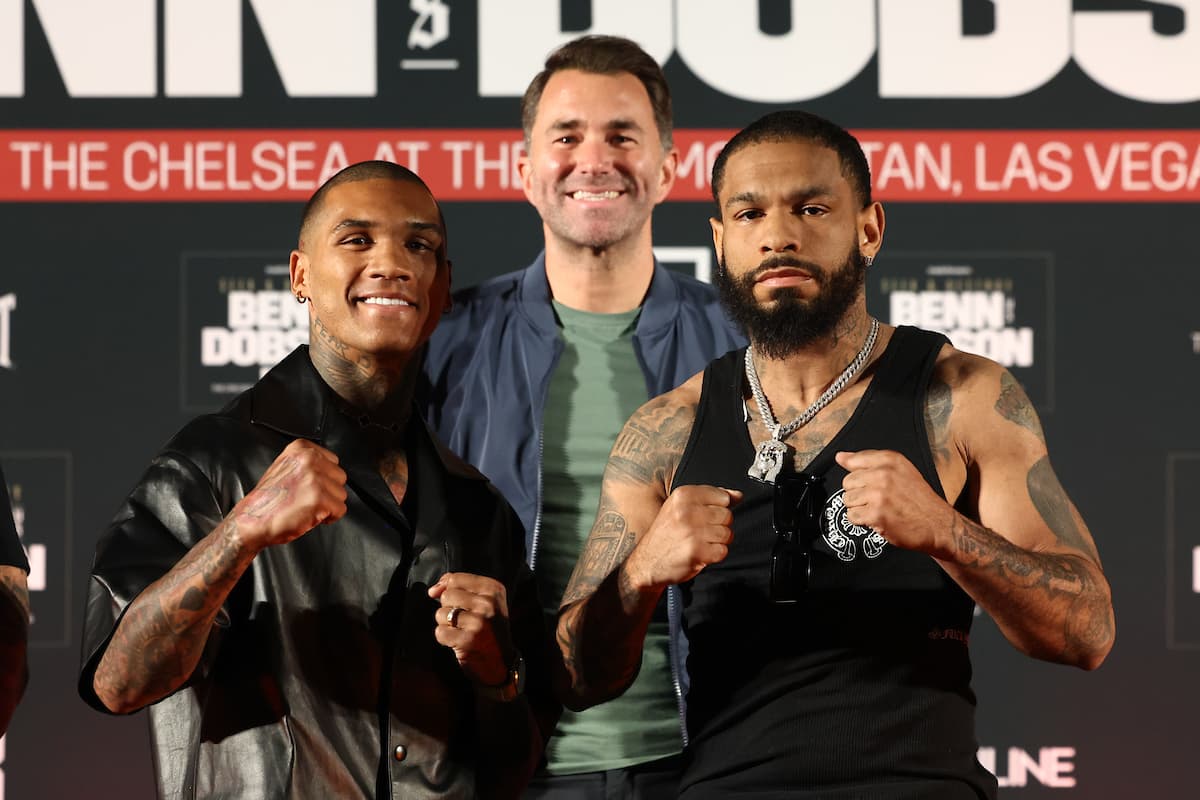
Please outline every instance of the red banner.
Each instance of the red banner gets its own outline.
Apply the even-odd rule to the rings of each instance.
[[[302,201],[341,166],[367,159],[393,160],[419,172],[442,201],[523,200],[516,166],[523,149],[520,131],[479,129],[157,130],[0,130],[0,202]],[[868,130],[856,132],[870,161],[876,195],[880,200],[906,202],[1186,202],[1200,201],[1200,130]],[[676,130],[681,165],[671,200],[708,200],[711,163],[733,130]]]

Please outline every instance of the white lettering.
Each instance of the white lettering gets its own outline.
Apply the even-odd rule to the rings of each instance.
[[[998,178],[989,177],[992,155],[984,142],[977,143],[975,147],[975,185],[981,191],[1010,191],[1015,185],[1022,189],[1056,192],[1070,187],[1073,175],[1069,162],[1072,150],[1063,142],[1045,142],[1033,153],[1026,143],[1018,141],[1012,145]]]
[[[1178,141],[1165,141],[1153,144],[1147,141],[1130,141],[1110,144],[1102,156],[1097,146],[1091,142],[1084,144],[1084,155],[1093,181],[1099,190],[1106,191],[1115,184],[1119,190],[1134,192],[1194,190],[1200,183],[1200,147],[1192,154]]]
[[[27,580],[29,591],[45,591],[47,583],[47,553],[46,546],[41,544],[33,544],[26,548],[27,559],[30,566],[30,570]]]
[[[802,101],[825,95],[844,85],[862,71],[874,54],[875,4],[872,0],[842,0],[838,4],[791,1],[791,31],[780,36],[762,33],[756,3],[738,13],[731,13],[728,0],[688,0],[687,12],[677,15],[677,54],[696,76],[718,90],[737,97],[758,102],[781,103]],[[747,76],[786,75],[782,80],[747,80]],[[800,61],[820,68],[803,68]]]
[[[410,0],[410,9],[419,15],[409,32],[407,45],[410,49],[417,48],[428,50],[449,38],[450,32],[450,9],[443,0]]]
[[[676,180],[681,183],[691,178],[693,185],[698,189],[706,187],[710,178],[713,162],[725,144],[724,139],[710,144],[706,149],[702,141],[696,140],[686,150],[681,152],[676,172]]]
[[[659,63],[664,63],[671,54],[674,29],[675,4],[669,0],[609,0],[591,3],[593,25],[588,31],[562,31],[561,0],[524,0],[518,14],[509,3],[486,0],[478,4],[478,88],[481,97],[522,95],[532,76],[542,69],[546,55],[555,48],[584,33],[601,33],[626,36],[635,40]],[[721,18],[727,21],[731,15],[722,7]],[[742,65],[726,58],[731,65],[741,69]],[[689,2],[688,17],[696,15]],[[712,39],[705,40],[705,47],[712,48]],[[795,76],[795,70],[788,69],[789,80]]]
[[[24,92],[24,0],[0,0],[0,97],[21,97]]]
[[[308,342],[308,328],[298,328],[290,330],[277,330],[233,329],[218,327],[204,327],[201,332],[201,365],[208,367],[220,367],[232,364],[239,367],[272,366],[298,346]]]
[[[1200,546],[1193,548],[1192,555],[1192,587],[1193,593],[1200,593]]]
[[[1072,747],[1053,747],[1040,749],[1036,758],[1020,748],[1010,747],[1007,751],[1007,767],[1003,773],[997,768],[996,749],[992,747],[980,747],[977,752],[977,757],[981,765],[998,778],[999,787],[1026,787],[1030,775],[1041,785],[1054,788],[1072,788],[1076,786],[1076,779],[1073,775],[1076,749]]]
[[[155,0],[108,0],[103,3],[79,3],[72,0],[32,0],[36,16],[46,37],[68,94],[73,97],[153,97],[157,90],[156,67],[157,16]],[[24,58],[23,42],[19,42],[16,50]]]
[[[451,185],[455,190],[463,188],[463,155],[473,148],[474,143],[469,141],[455,140],[448,140],[441,143],[442,150],[452,152],[452,170]]]
[[[12,312],[17,308],[17,298],[13,292],[0,297],[0,367],[11,369],[13,365],[11,354],[11,320]]]
[[[1182,8],[1186,29],[1172,36],[1159,35],[1152,29],[1152,14],[1149,10],[1107,11],[1077,11],[1074,18],[1074,56],[1081,69],[1098,84],[1119,95],[1141,101],[1163,103],[1190,103],[1200,99],[1200,27],[1195,21],[1200,15],[1200,0],[1176,0],[1169,5]]]
[[[906,191],[923,191],[929,183],[944,191],[952,189],[952,152],[949,143],[942,143],[936,154],[927,142],[916,142],[911,155],[901,143],[891,142],[886,145],[880,142],[863,143],[863,149],[868,159],[874,179],[874,189],[886,192],[890,184],[898,181]],[[883,150],[882,161],[876,169],[874,155]]]
[[[1070,58],[1071,0],[996,0],[990,4],[994,10],[995,27],[992,33],[981,36],[963,35],[962,0],[880,0],[879,48],[880,92],[881,97],[1012,97],[1032,91],[1057,74]]]
[[[9,149],[19,154],[19,170],[21,187],[27,190],[33,187],[34,162],[41,157],[41,188],[48,190],[55,187],[55,174],[61,174],[67,187],[72,190],[103,191],[108,189],[108,182],[97,177],[93,174],[107,170],[107,162],[97,155],[107,152],[108,143],[101,141],[68,142],[65,151],[56,158],[54,145],[47,142],[14,141],[9,143]]]
[[[679,14],[672,0],[609,0],[591,3],[592,25],[587,31],[562,31],[561,0],[525,0],[519,13],[497,0],[477,4],[479,95],[519,97],[549,51],[581,33],[601,32],[632,36],[661,64],[676,51],[698,78],[733,97],[761,102],[794,102],[828,94],[854,79],[877,53],[880,97],[1010,97],[1027,93],[1052,80],[1072,57],[1096,83],[1119,95],[1146,102],[1191,103],[1200,97],[1200,0],[1177,0],[1169,5],[1182,9],[1185,29],[1169,36],[1154,32],[1150,10],[1072,10],[1072,0],[992,0],[995,30],[983,35],[964,35],[962,0],[844,0],[840,4],[790,0],[791,30],[778,36],[762,33],[758,13],[731,13],[725,0],[690,0]],[[110,0],[104,3],[81,3],[76,0],[30,0],[68,93],[75,97],[154,97],[159,91],[156,74],[159,49],[156,0]],[[337,4],[338,24],[360,35],[329,37],[329,4],[315,0],[249,0],[286,94],[296,97],[368,97],[376,95],[379,33],[375,0],[346,0]],[[244,91],[242,0],[162,0],[163,91],[167,97],[237,97]],[[25,90],[25,0],[0,0],[0,97],[21,97]],[[408,49],[433,47],[450,37],[450,4],[444,0],[408,0],[418,16],[407,37]]]
[[[897,325],[905,324],[941,330],[948,330],[956,327],[1001,329],[1005,324],[1005,294],[999,291],[985,292],[981,291],[951,292],[926,291],[922,292],[895,291],[890,294],[890,322]]]
[[[167,0],[164,7],[164,81],[166,95],[172,97],[239,97],[242,93],[242,0],[207,0],[203,3]]]
[[[486,173],[492,171],[496,173],[499,188],[506,189],[513,185],[519,185],[519,174],[517,168],[520,153],[517,149],[516,143],[499,142],[497,158],[493,159],[488,159],[485,154],[485,144],[477,142],[474,146],[473,153],[475,163],[474,178],[474,185],[476,189],[483,189],[487,184]]]

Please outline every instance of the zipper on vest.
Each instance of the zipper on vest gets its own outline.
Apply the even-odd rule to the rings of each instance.
[[[682,623],[677,621],[675,611],[677,602],[676,597],[678,590],[678,586],[672,585],[667,589],[668,612],[668,648],[673,690],[677,705],[682,742],[685,749],[688,744],[684,702],[679,671],[679,656],[676,644],[676,626]]]

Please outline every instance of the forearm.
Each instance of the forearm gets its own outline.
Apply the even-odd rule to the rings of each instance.
[[[1114,619],[1109,585],[1098,565],[1085,555],[1029,551],[955,512],[950,528],[951,553],[939,560],[949,575],[992,617],[1010,642],[1032,657],[1093,669],[1099,666],[1111,648],[1114,636]]]
[[[663,588],[638,588],[630,578],[624,562],[605,578],[591,595],[561,607],[555,636],[571,683],[560,691],[562,703],[571,710],[581,710],[617,697],[631,685],[639,671],[647,631]]]
[[[206,643],[214,620],[233,587],[253,559],[254,553],[240,542],[238,517],[229,517],[182,558],[169,572],[138,595],[122,617],[96,669],[93,686],[97,696],[111,712],[126,713],[141,708],[174,692],[188,680],[195,668]]]
[[[27,659],[27,645],[29,621],[28,595],[22,574],[20,585],[0,580],[0,736],[6,731],[16,706],[23,694],[28,680]]]

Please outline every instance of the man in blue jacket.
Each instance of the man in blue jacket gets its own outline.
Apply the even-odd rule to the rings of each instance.
[[[651,215],[674,183],[679,152],[673,147],[670,93],[659,65],[633,42],[615,37],[586,35],[553,52],[522,98],[522,116],[527,154],[520,163],[524,192],[542,217],[546,250],[529,266],[455,295],[455,311],[444,317],[429,344],[425,366],[429,420],[442,440],[496,483],[526,526],[527,550],[547,613],[553,615],[595,518],[603,469],[623,421],[646,400],[677,386],[717,356],[742,345],[743,339],[726,319],[712,287],[659,266],[652,251]],[[684,645],[678,624],[678,597],[670,591],[647,637],[639,678],[621,698],[583,713],[565,713],[547,748],[547,763],[526,792],[528,798],[674,796],[683,744]]]

